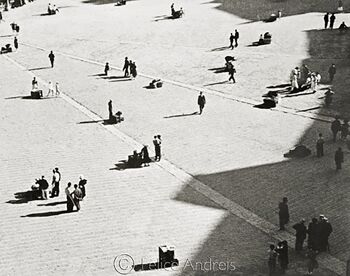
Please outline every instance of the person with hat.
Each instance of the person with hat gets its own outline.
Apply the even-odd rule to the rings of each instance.
[[[303,247],[304,240],[306,239],[307,231],[307,229],[305,225],[305,219],[303,219],[298,223],[296,223],[293,227],[296,231],[296,232],[295,251],[298,252],[302,251]]]

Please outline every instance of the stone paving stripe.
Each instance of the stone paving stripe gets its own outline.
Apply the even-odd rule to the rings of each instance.
[[[256,214],[235,203],[209,187],[169,161],[164,159],[160,162],[155,164],[194,189],[234,215],[242,219],[273,238],[277,240],[286,240],[291,245],[295,245],[295,239],[294,235],[288,232],[284,231],[283,232],[277,231],[277,227],[273,224],[256,215]],[[345,275],[346,271],[346,263],[328,254],[320,254],[318,258],[320,265],[334,272],[339,275]],[[85,106],[61,91],[61,98],[79,110],[93,120],[101,120],[103,118]],[[101,125],[101,126],[130,146],[134,148],[142,147],[142,143],[138,142],[129,136],[120,131],[112,125]],[[20,64],[15,61],[8,56],[4,56],[7,60],[11,62],[21,69],[28,72],[30,75],[35,76],[38,80],[48,86],[48,83],[40,78]],[[92,62],[98,64],[98,62]]]

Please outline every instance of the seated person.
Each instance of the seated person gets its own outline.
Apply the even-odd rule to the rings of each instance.
[[[345,24],[344,20],[339,27],[339,30],[342,31],[346,31],[348,28],[349,27]]]
[[[263,36],[264,35],[260,34],[260,37],[258,42],[260,46],[261,45],[265,43],[264,42]]]

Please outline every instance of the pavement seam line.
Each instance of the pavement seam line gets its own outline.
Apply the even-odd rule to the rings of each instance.
[[[202,92],[222,98],[253,106],[261,104],[262,103],[251,99],[242,97],[237,97],[226,93],[221,91],[198,87],[193,85],[187,84],[177,81],[161,78],[163,82],[191,90]],[[296,116],[310,119],[318,121],[330,123],[335,116],[329,115],[316,114],[311,112],[303,112],[303,114],[300,114],[300,110],[282,106],[280,106],[270,110],[274,112],[279,112]],[[55,52],[63,56],[80,61],[97,65],[104,66],[104,64],[100,62],[85,58],[80,57],[54,50]],[[22,42],[21,44],[28,47],[38,49],[42,51],[48,51],[47,49],[37,46]],[[141,73],[137,73],[141,76],[152,80],[157,79],[160,77],[156,77]],[[122,68],[114,66],[109,67],[116,70],[122,71]]]
[[[290,246],[295,243],[295,236],[288,232],[276,232],[276,226],[240,205],[230,200],[203,183],[190,174],[185,171],[174,164],[167,160],[163,159],[161,163],[154,163],[159,167],[185,184],[187,184],[195,190],[223,208],[261,231],[276,240],[287,240]],[[346,263],[328,254],[321,254],[318,258],[322,266],[334,272],[339,275],[344,275],[346,270]],[[66,94],[61,92],[61,98],[93,120],[104,120],[101,116],[96,113]],[[142,144],[138,142],[133,138],[117,129],[114,125],[99,125],[120,139],[132,148],[141,148]],[[32,76],[34,76],[42,83],[48,86],[48,83],[8,56],[3,57]]]

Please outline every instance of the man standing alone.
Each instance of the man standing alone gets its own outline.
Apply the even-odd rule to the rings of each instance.
[[[303,247],[304,240],[306,239],[307,233],[307,229],[305,225],[305,220],[303,219],[298,223],[296,223],[293,227],[296,231],[295,252],[296,251],[302,251]]]
[[[198,97],[197,104],[198,102],[200,112],[198,113],[201,115],[203,110],[206,103],[206,101],[205,97],[201,91]]]
[[[336,152],[335,151],[335,156],[336,170],[340,170],[342,168],[342,164],[344,161],[344,155],[342,150],[340,146]]]
[[[283,197],[283,201],[279,203],[279,220],[280,230],[285,230],[285,223],[286,225],[289,221],[289,214],[288,201],[287,197]]]
[[[234,39],[234,35],[231,33],[229,40],[230,38],[230,47],[232,51],[234,48],[233,43]]]
[[[336,18],[334,13],[332,13],[332,15],[330,17],[330,28],[332,31],[334,26],[335,20]]]
[[[72,212],[73,210],[74,204],[73,199],[71,193],[72,195],[71,187],[71,183],[70,181],[67,185],[67,187],[65,189],[66,196],[67,202],[67,212]]]
[[[238,45],[239,33],[236,28],[235,33],[235,37],[234,35],[235,41],[235,47],[238,47]]]
[[[329,74],[329,79],[332,84],[334,77],[336,73],[336,69],[335,64],[332,64],[329,68],[328,72]]]
[[[55,54],[54,56],[53,51],[51,51],[48,57],[49,57],[50,62],[51,64],[52,69],[54,66]]]
[[[320,132],[319,137],[316,143],[316,147],[317,157],[321,157],[324,156],[324,140],[321,133]]]
[[[328,25],[329,17],[329,13],[327,12],[324,16],[324,28],[327,29]]]

